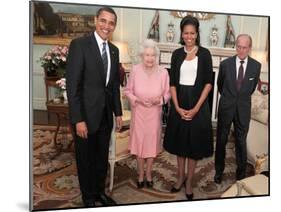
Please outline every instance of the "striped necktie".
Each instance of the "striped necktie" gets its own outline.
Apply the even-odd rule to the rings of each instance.
[[[106,42],[103,42],[102,55],[102,59],[104,67],[104,72],[106,78],[107,75],[108,61],[106,49]]]

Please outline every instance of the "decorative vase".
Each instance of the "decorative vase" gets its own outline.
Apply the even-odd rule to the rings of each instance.
[[[67,103],[68,102],[67,95],[67,91],[65,90],[63,90],[63,93],[64,103]]]
[[[46,74],[46,76],[51,77],[57,76],[57,73],[55,68],[51,67],[48,67],[44,69]]]
[[[175,34],[174,29],[174,25],[172,22],[168,24],[168,31],[166,33],[166,38],[167,42],[173,42],[174,40]]]
[[[61,78],[65,77],[65,68],[58,67],[56,70],[57,75]]]
[[[219,38],[218,35],[218,29],[215,24],[212,28],[212,32],[210,36],[210,40],[211,46],[217,46]]]

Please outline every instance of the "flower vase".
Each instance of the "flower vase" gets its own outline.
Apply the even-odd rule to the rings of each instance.
[[[65,90],[63,90],[63,93],[64,103],[67,103],[68,102],[67,95],[67,91]]]
[[[56,69],[56,71],[57,75],[61,78],[65,77],[65,68],[60,68],[60,67]]]
[[[45,67],[45,72],[48,77],[53,77],[57,76],[57,74],[56,69],[55,69],[52,67],[47,67],[46,69]]]

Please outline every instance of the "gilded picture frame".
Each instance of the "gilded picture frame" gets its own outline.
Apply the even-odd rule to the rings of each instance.
[[[182,18],[188,15],[193,15],[191,16],[195,17],[200,20],[208,20],[214,18],[215,14],[211,13],[201,12],[196,12],[180,11],[172,11],[171,14],[172,15],[175,17],[180,18]]]

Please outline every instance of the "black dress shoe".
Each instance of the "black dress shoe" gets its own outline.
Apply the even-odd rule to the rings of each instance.
[[[188,201],[194,200],[193,199],[193,195],[194,197],[193,193],[189,194],[185,194]]]
[[[175,193],[180,191],[181,190],[181,186],[180,188],[175,188],[174,185],[170,191],[171,193]]]
[[[153,186],[153,181],[152,180],[150,181],[146,181],[146,184],[147,188],[152,188]]]
[[[116,205],[116,202],[111,198],[105,194],[101,194],[97,197],[97,201],[101,202],[103,204],[101,205],[107,206],[111,206]]]
[[[137,183],[137,188],[139,189],[144,188],[144,181],[139,182],[138,180]]]
[[[175,188],[174,185],[170,191],[171,193],[175,193],[180,191],[181,190],[181,186],[182,187],[185,185],[186,181],[187,180],[184,180],[179,188]]]
[[[83,202],[84,206],[87,207],[95,207],[95,203],[94,200],[88,199],[84,199]]]
[[[218,184],[221,184],[222,180],[222,175],[220,174],[215,174],[214,178],[214,182]]]

